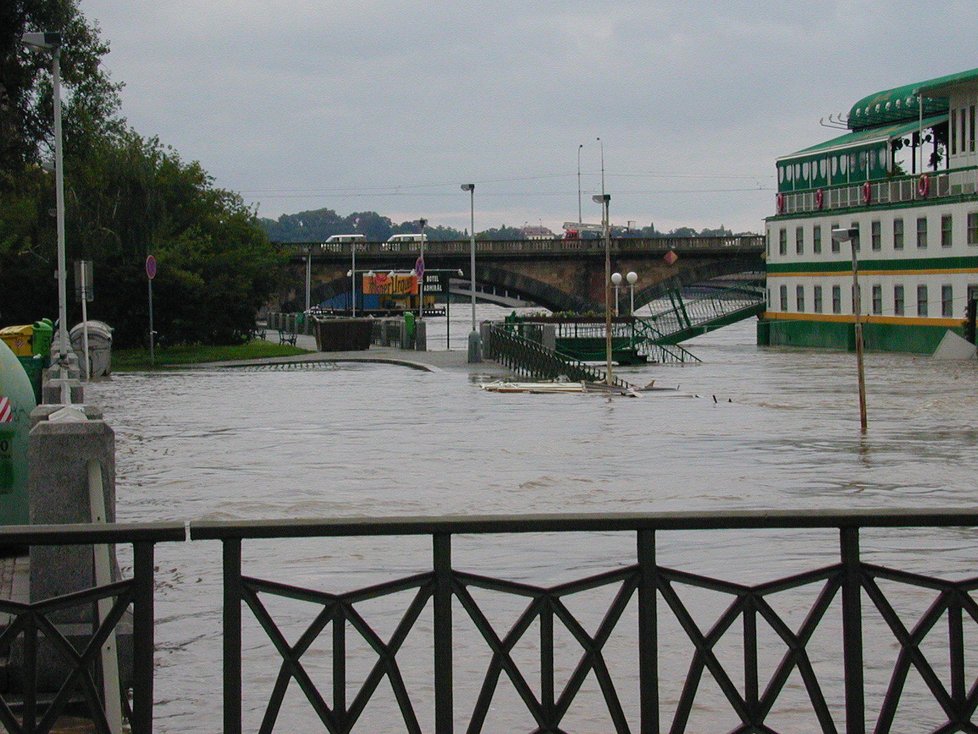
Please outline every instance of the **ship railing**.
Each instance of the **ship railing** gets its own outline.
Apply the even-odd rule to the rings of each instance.
[[[224,732],[272,731],[283,713],[319,722],[328,731],[354,731],[366,711],[383,710],[388,730],[449,732],[499,730],[498,718],[526,716],[519,730],[572,731],[582,710],[589,729],[600,719],[602,731],[894,731],[974,731],[976,722],[971,639],[978,617],[973,551],[978,512],[972,510],[748,511],[630,514],[399,518],[259,522],[195,522],[189,527],[193,540],[219,540],[223,547]],[[255,575],[256,545],[269,538],[285,544],[300,538],[320,538],[330,545],[315,586],[288,583],[263,560],[264,576]],[[336,543],[375,535],[380,569],[396,555],[404,574],[351,590]],[[498,577],[492,561],[495,544],[550,550],[558,539],[569,560],[525,564]],[[273,604],[290,601],[304,612],[297,631],[287,636],[272,613]],[[738,563],[736,533],[773,554]],[[929,552],[896,554],[892,539],[912,537]],[[943,547],[931,536],[908,528],[953,528]],[[370,622],[379,605],[393,608],[383,630]],[[799,539],[820,550],[810,558],[788,550]],[[430,551],[418,546],[417,536],[428,539]],[[256,663],[264,684],[255,687]],[[709,547],[724,557],[709,560]]]
[[[964,168],[950,171],[930,172],[920,175],[902,176],[870,181],[868,200],[865,191],[865,182],[853,182],[839,186],[826,186],[822,191],[822,205],[819,209],[816,189],[785,194],[783,214],[787,215],[825,210],[846,209],[884,204],[916,202],[949,197],[975,195],[978,191],[978,168]]]

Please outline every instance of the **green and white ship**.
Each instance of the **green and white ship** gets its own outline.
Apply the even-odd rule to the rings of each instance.
[[[846,117],[830,118],[829,124],[847,128],[848,133],[778,159],[777,213],[766,220],[767,309],[758,324],[758,344],[853,349],[853,267],[850,242],[832,240],[832,229],[857,229],[860,316],[867,350],[932,353],[949,330],[962,335],[969,301],[978,297],[978,152],[976,148],[976,106],[978,102],[978,68],[869,95],[855,103]]]

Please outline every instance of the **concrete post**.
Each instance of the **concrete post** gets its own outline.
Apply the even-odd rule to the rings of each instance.
[[[543,347],[551,351],[555,351],[556,345],[556,326],[553,324],[543,324],[542,326],[541,343]]]
[[[426,351],[426,321],[419,319],[415,323],[415,349],[418,351]]]
[[[90,419],[88,415],[101,415],[97,409],[83,412],[81,406],[43,405],[33,411],[28,450],[29,472],[28,487],[30,524],[74,524],[92,522],[88,464],[92,460],[100,465],[106,521],[115,521],[115,452],[114,431],[101,419]],[[30,601],[34,602],[94,587],[93,546],[39,546],[30,549]],[[86,641],[92,634],[93,613],[92,604],[83,604],[51,613],[48,618],[75,643]],[[57,690],[69,670],[59,653],[46,642],[38,647],[38,683],[41,690]],[[117,630],[124,680],[131,680],[131,623],[124,619]],[[110,564],[115,578],[119,578],[114,550],[110,548]]]

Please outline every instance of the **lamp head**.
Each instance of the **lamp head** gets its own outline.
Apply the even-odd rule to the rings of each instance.
[[[626,274],[626,279],[629,285],[633,285],[637,282],[638,278],[637,273],[631,271]]]
[[[59,48],[61,44],[61,33],[39,32],[26,32],[21,37],[21,41],[26,45],[34,48],[45,49]]]
[[[831,236],[832,240],[839,243],[853,240],[858,238],[859,234],[858,228],[840,228],[840,229],[831,229]]]
[[[471,183],[467,183],[469,184],[462,184],[461,186],[461,190],[464,191],[474,191],[475,187],[475,184]]]
[[[620,286],[622,280],[622,276],[620,272],[616,272],[611,275],[611,280],[613,285]]]
[[[592,200],[596,203],[603,204],[610,202],[611,194],[597,194],[592,196]]]

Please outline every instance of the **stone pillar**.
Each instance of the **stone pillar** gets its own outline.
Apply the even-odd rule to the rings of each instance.
[[[426,321],[419,319],[415,321],[415,349],[418,351],[426,351]]]
[[[42,405],[33,412],[28,448],[29,474],[28,487],[30,524],[74,524],[91,522],[91,507],[88,482],[88,461],[95,460],[100,465],[107,522],[115,522],[115,452],[114,431],[102,420],[100,411],[77,406]],[[93,547],[89,546],[34,546],[30,552],[30,599],[31,603],[95,587]],[[84,643],[92,634],[94,620],[92,604],[81,604],[47,615],[76,646]],[[45,642],[38,649],[38,684],[41,690],[56,690],[67,674],[68,667],[58,652]],[[116,629],[123,680],[131,680],[131,622],[125,618]],[[114,549],[110,549],[110,563],[114,578],[119,578]]]

